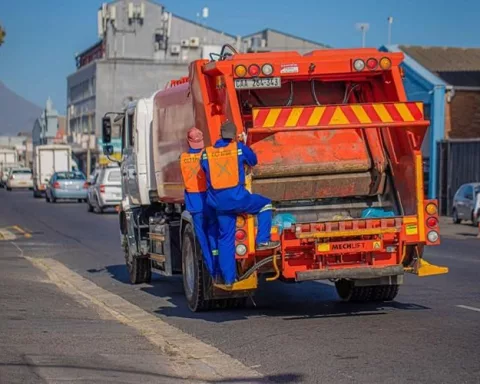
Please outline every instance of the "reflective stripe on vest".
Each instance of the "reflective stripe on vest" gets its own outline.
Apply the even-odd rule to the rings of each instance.
[[[205,174],[203,170],[201,169],[200,164],[201,153],[195,154],[187,153],[183,153],[180,158],[180,164],[182,176],[186,191],[196,193],[201,192],[205,192],[207,188]]]
[[[206,153],[209,166],[209,172],[211,187],[216,190],[230,188],[237,186],[239,183],[239,170],[238,159],[239,151],[236,142],[231,142],[228,146],[219,148],[209,147],[206,148]]]

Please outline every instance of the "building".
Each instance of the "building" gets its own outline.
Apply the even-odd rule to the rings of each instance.
[[[329,48],[331,48],[326,45],[289,34],[268,28],[258,32],[242,37],[242,43],[241,50],[247,52],[276,51],[295,50],[303,54],[315,50]]]
[[[445,138],[480,138],[480,48],[433,47],[399,46],[400,49],[429,71],[443,80],[448,86],[450,92],[446,101]]]
[[[59,121],[65,121],[65,117],[59,116],[58,111],[54,108],[52,100],[48,97],[45,108],[40,117],[36,118],[32,131],[32,142],[33,146],[47,144],[53,144],[55,141],[59,127]]]
[[[16,150],[18,155],[17,159],[18,163],[29,166],[26,160],[27,144],[26,142],[28,138],[24,136],[19,134],[16,136],[0,136],[0,147],[7,148],[11,148]]]
[[[100,40],[95,44],[76,56],[77,70],[67,78],[67,134],[73,146],[74,152],[83,164],[82,168],[87,174],[95,163],[102,145],[100,138],[101,120],[105,113],[121,111],[131,99],[150,96],[157,90],[165,87],[169,80],[186,76],[188,69],[188,65],[192,60],[210,57],[210,53],[219,53],[222,45],[228,43],[240,49],[243,41],[247,51],[258,43],[271,50],[300,48],[308,50],[325,48],[322,44],[304,41],[299,38],[271,30],[266,30],[243,38],[217,30],[168,12],[162,5],[146,0],[118,0],[102,6],[98,12],[98,33]]]

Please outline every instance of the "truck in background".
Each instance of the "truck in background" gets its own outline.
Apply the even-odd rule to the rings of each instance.
[[[51,177],[55,172],[66,171],[72,171],[72,152],[70,146],[61,144],[52,144],[50,145],[39,145],[34,148],[33,157],[33,182],[34,186],[33,195],[36,199],[44,196],[47,184]]]
[[[4,188],[6,181],[6,176],[8,169],[19,166],[18,161],[18,154],[16,148],[4,147],[0,147],[0,186]]]
[[[315,280],[332,280],[340,298],[345,301],[387,301],[395,299],[406,272],[426,276],[447,273],[449,269],[428,264],[423,258],[424,246],[440,244],[437,201],[424,198],[421,146],[429,122],[423,117],[423,104],[406,100],[400,67],[402,53],[383,53],[373,49],[321,50],[302,55],[296,52],[239,53],[226,44],[217,60],[197,60],[190,64],[188,77],[172,81],[154,96],[152,133],[144,143],[128,112],[124,113],[122,132],[123,142],[122,182],[125,196],[119,215],[122,243],[131,283],[150,282],[152,269],[167,276],[182,272],[185,295],[191,311],[242,306],[255,291],[262,276],[268,281],[301,282]],[[249,215],[238,215],[234,245],[239,279],[230,290],[215,285],[205,270],[190,214],[185,209],[179,159],[181,153],[187,150],[186,133],[193,125],[203,131],[206,145],[212,145],[220,136],[220,124],[227,120],[234,121],[240,133],[247,133],[247,144],[257,153],[258,165],[248,173],[246,188],[271,198],[275,211],[272,239],[282,242],[278,251],[259,251],[255,250],[256,219]],[[148,150],[155,163],[146,159],[147,175],[155,174],[154,183],[139,185],[138,153],[144,157]],[[103,143],[109,143],[111,134],[111,118],[103,118]],[[148,194],[148,201],[138,198],[141,188]],[[104,153],[111,154],[113,149],[107,145]]]

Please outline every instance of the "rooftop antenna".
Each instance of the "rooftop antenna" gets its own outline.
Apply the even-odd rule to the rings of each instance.
[[[366,44],[366,33],[369,29],[369,23],[357,23],[356,25],[356,29],[362,32],[362,47],[364,48]]]
[[[393,18],[394,17],[390,16],[387,18],[388,24],[388,45],[391,45],[391,34],[392,30]]]

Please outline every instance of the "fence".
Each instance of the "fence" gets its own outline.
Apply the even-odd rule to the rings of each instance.
[[[442,215],[451,215],[453,198],[459,187],[463,184],[471,182],[480,182],[480,139],[449,139],[438,143],[438,152],[439,156],[438,165],[438,190],[439,210]]]

